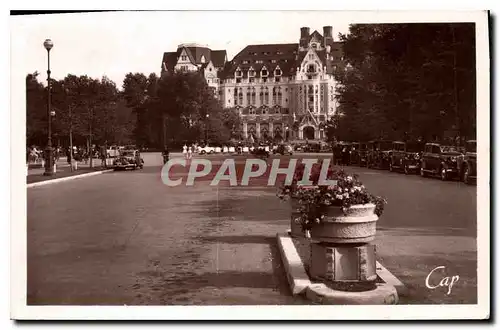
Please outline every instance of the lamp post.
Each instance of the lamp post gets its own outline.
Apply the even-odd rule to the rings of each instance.
[[[206,118],[205,133],[205,144],[208,145],[208,124],[209,114],[206,114]]]
[[[288,141],[289,139],[289,128],[287,125],[285,128],[285,140]]]
[[[51,134],[51,118],[53,114],[51,107],[51,82],[50,73],[51,75],[50,66],[50,51],[53,47],[53,43],[50,39],[46,39],[43,44],[47,52],[48,58],[47,81],[48,83],[47,88],[48,94],[47,101],[48,123],[48,140],[46,149],[46,153],[45,170],[44,175],[50,176],[54,174],[54,167],[53,160],[54,162],[53,154]]]

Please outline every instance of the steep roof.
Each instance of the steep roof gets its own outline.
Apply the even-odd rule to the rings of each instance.
[[[219,68],[224,66],[227,55],[226,50],[215,50],[211,51],[211,60],[215,67]]]
[[[193,63],[196,64],[202,64],[201,59],[203,55],[205,57],[205,61],[208,62],[210,61],[210,49],[205,47],[186,47],[184,48],[188,49],[191,54],[194,61]]]
[[[179,51],[175,51],[177,52],[165,52],[163,56],[162,63],[162,72],[164,69],[164,63],[165,65],[167,70],[172,72],[177,62]]]
[[[255,71],[255,77],[260,77],[260,71],[265,66],[268,71],[268,77],[272,77],[275,69],[278,65],[282,71],[282,76],[287,76],[293,73],[295,65],[295,59],[297,54],[298,44],[295,43],[291,44],[275,44],[249,45],[237,54],[224,68],[220,77],[226,77],[233,76],[238,66],[242,71],[242,77],[244,78],[249,77],[247,73],[251,66]]]

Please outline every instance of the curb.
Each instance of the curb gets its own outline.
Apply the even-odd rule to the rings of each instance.
[[[104,173],[114,171],[111,169],[107,169],[109,170],[105,170],[87,173],[71,176],[60,178],[49,180],[38,182],[27,184],[27,188],[35,187],[40,186],[52,184],[76,179],[85,177],[98,175]]]
[[[362,304],[397,304],[399,300],[399,295],[407,295],[408,291],[404,284],[377,261],[376,263],[377,275],[384,283],[377,284],[377,288],[371,291],[359,292],[347,292],[334,290],[321,283],[312,283],[307,274],[301,259],[296,249],[291,237],[287,234],[277,234],[278,245],[281,255],[287,278],[289,284],[293,295],[304,294],[306,298],[317,304],[347,304],[351,305]]]
[[[282,258],[283,263],[289,284],[293,295],[298,295],[304,293],[309,286],[312,286],[299,255],[298,254],[293,243],[292,239],[288,236],[277,234],[278,245]]]

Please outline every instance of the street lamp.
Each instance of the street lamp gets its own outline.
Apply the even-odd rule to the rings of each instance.
[[[51,134],[51,117],[53,116],[53,112],[51,109],[51,82],[50,73],[51,75],[50,66],[50,51],[53,47],[53,43],[50,39],[46,39],[43,44],[47,52],[48,58],[47,81],[47,89],[48,93],[47,102],[48,124],[48,139],[46,151],[46,155],[45,170],[44,175],[50,176],[54,174],[54,167],[53,160],[54,162],[53,154]]]
[[[287,142],[289,139],[289,128],[287,125],[285,128],[285,138]]]
[[[208,145],[208,124],[209,114],[206,114],[206,118],[205,133],[205,144]]]

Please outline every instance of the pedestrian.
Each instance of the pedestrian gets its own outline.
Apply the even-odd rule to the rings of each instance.
[[[189,159],[189,161],[192,157],[192,155],[194,147],[191,144],[188,148],[187,153],[187,159]]]
[[[165,145],[163,149],[162,155],[163,157],[163,164],[166,164],[169,160],[169,150],[167,145]]]

